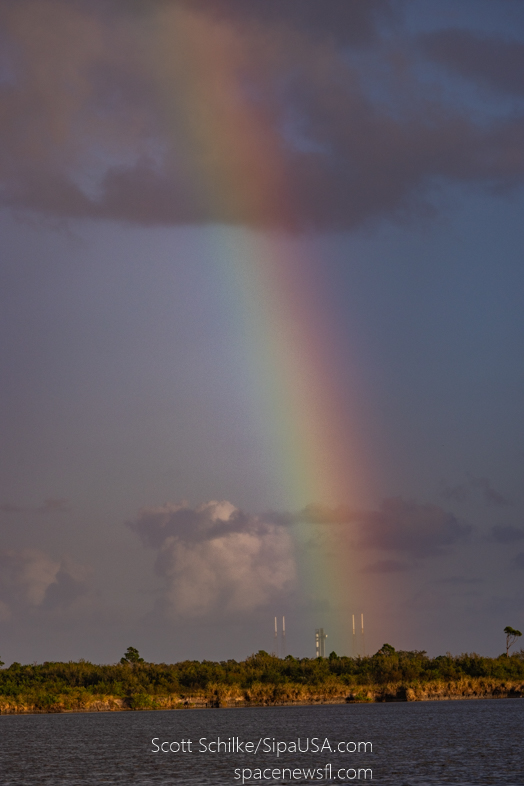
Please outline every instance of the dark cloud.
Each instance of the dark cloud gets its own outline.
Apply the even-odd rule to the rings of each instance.
[[[435,580],[435,583],[440,584],[447,584],[459,586],[462,585],[476,584],[483,583],[484,579],[475,578],[471,578],[460,576],[449,576],[451,577],[442,578]]]
[[[62,560],[54,582],[49,585],[42,605],[44,608],[53,609],[66,607],[78,598],[86,594],[88,589],[87,585],[87,581],[90,571],[84,566],[79,565],[68,559]]]
[[[502,507],[509,506],[511,503],[506,497],[493,487],[489,479],[483,477],[478,478],[471,478],[464,483],[453,486],[448,486],[445,484],[441,484],[441,490],[442,496],[449,500],[456,502],[463,503],[469,501],[474,495],[478,497],[478,492],[480,492],[480,498],[487,507]]]
[[[186,504],[176,505],[165,505],[160,507],[143,509],[136,520],[127,523],[130,529],[138,533],[144,545],[159,549],[168,538],[176,537],[185,541],[200,542],[233,533],[245,531],[250,523],[249,518],[229,502],[210,502],[193,509]]]
[[[460,523],[454,515],[435,505],[425,505],[399,498],[385,500],[380,511],[368,513],[361,521],[361,533],[362,543],[369,547],[402,552],[417,557],[425,557],[443,554],[450,547],[465,539],[471,531],[471,526]]]
[[[410,78],[395,87],[387,83],[388,107],[367,93],[341,42],[352,46],[375,41],[377,14],[396,8],[394,3],[303,0],[157,2],[152,4],[64,2],[60,0],[27,0],[21,3],[6,2],[0,11],[5,47],[5,78],[0,84],[0,171],[2,202],[7,207],[69,217],[120,220],[144,225],[220,222],[303,229],[352,228],[377,218],[431,210],[430,194],[444,181],[509,189],[522,183],[524,172],[524,118],[477,118],[433,100]]]
[[[499,492],[491,486],[490,481],[486,478],[479,478],[471,481],[472,486],[478,488],[481,492],[485,503],[487,507],[504,507],[510,505],[510,501]]]
[[[410,570],[411,566],[405,563],[395,560],[380,560],[363,568],[361,572],[366,573],[375,573],[380,574],[389,573],[404,572]]]
[[[471,487],[469,483],[464,483],[453,486],[449,486],[443,483],[441,485],[441,493],[444,498],[453,502],[462,503],[469,501],[471,496]]]
[[[520,552],[513,558],[512,563],[512,567],[516,569],[523,570],[524,570],[524,552]]]
[[[294,585],[296,568],[290,536],[286,528],[278,524],[246,516],[228,502],[210,502],[193,509],[187,505],[168,505],[142,510],[136,520],[128,523],[129,527],[140,535],[144,545],[157,549],[156,572],[165,581],[160,605],[169,617],[221,615],[250,613],[289,591]]]
[[[500,543],[513,543],[518,541],[524,539],[524,529],[519,528],[509,525],[496,525],[491,528],[490,540]]]
[[[395,551],[414,557],[430,557],[444,554],[450,547],[467,538],[471,530],[470,526],[462,523],[451,513],[447,512],[438,506],[408,501],[395,497],[384,501],[379,511],[357,511],[342,507],[332,509],[318,505],[311,505],[305,508],[300,515],[306,521],[322,524],[356,524],[358,536],[357,544],[362,547],[390,551]]]
[[[443,65],[464,77],[478,81],[495,90],[524,97],[524,44],[519,41],[498,37],[481,36],[468,30],[451,28],[437,31],[420,36],[419,41],[426,56]]]
[[[399,18],[402,3],[379,0],[368,0],[364,3],[360,0],[331,0],[327,3],[320,3],[316,0],[288,0],[284,3],[280,0],[242,0],[214,0],[213,4],[205,0],[183,0],[181,4],[217,19],[232,21],[242,20],[260,22],[274,26],[288,26],[295,30],[305,31],[313,37],[326,37],[340,44],[356,45],[369,44],[377,40],[377,23],[383,20],[392,21]]]

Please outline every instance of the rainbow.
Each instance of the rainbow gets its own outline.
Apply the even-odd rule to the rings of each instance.
[[[221,23],[184,5],[158,6],[149,27],[156,83],[160,88],[165,123],[181,167],[190,167],[192,182],[216,222],[211,233],[214,254],[225,271],[227,284],[237,291],[242,330],[252,360],[249,372],[252,406],[265,428],[261,438],[268,474],[275,488],[275,497],[294,513],[311,503],[355,506],[362,497],[365,480],[352,431],[355,413],[348,411],[347,399],[342,396],[337,363],[337,343],[322,296],[310,274],[312,260],[304,255],[305,242],[298,242],[289,229],[297,226],[293,198],[288,188],[282,138],[274,121],[256,100],[256,74],[249,83],[250,54],[241,33],[231,25]],[[344,614],[361,609],[351,544],[340,525],[321,526],[298,520],[293,524],[304,591],[312,598],[326,597],[332,607]],[[250,36],[250,46],[272,49],[267,33],[261,28]]]

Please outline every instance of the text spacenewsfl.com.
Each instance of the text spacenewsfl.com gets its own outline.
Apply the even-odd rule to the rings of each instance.
[[[272,737],[262,737],[257,740],[248,740],[233,736],[213,739],[202,737],[197,741],[191,739],[173,740],[161,740],[158,736],[152,739],[152,753],[177,754],[208,754],[219,756],[224,754],[245,756],[268,755],[278,758],[284,755],[295,754],[358,754],[373,753],[372,743],[368,741],[332,741],[327,738],[298,738],[294,740],[282,740]],[[329,762],[316,766],[301,767],[297,766],[261,766],[258,762],[249,767],[234,768],[234,778],[242,783],[283,779],[309,781],[372,780],[372,768],[340,766]]]

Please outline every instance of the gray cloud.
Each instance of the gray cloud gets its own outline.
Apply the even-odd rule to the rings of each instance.
[[[390,551],[394,551],[418,558],[442,555],[452,546],[466,539],[471,530],[471,526],[462,523],[452,514],[435,505],[406,501],[399,497],[386,499],[378,511],[357,511],[342,507],[332,509],[317,505],[308,506],[300,515],[306,520],[314,523],[335,524],[356,524],[358,546],[367,548]]]
[[[463,29],[449,28],[428,33],[420,37],[419,42],[426,56],[467,78],[478,81],[493,89],[524,97],[524,46],[522,42],[501,37],[485,36]]]
[[[294,30],[302,30],[314,37],[326,37],[342,44],[359,45],[374,43],[377,38],[377,23],[384,19],[391,21],[399,18],[401,3],[382,2],[378,0],[367,0],[366,4],[358,0],[332,0],[328,3],[319,4],[317,0],[293,0],[283,3],[279,0],[264,0],[263,4],[256,0],[244,0],[241,4],[235,0],[216,0],[211,4],[206,0],[183,0],[182,4],[217,19],[232,21],[238,20],[290,27]]]
[[[496,525],[491,528],[490,540],[500,543],[513,543],[518,541],[524,539],[524,529],[515,527],[511,525]]]
[[[395,7],[394,3],[319,2],[173,2],[152,4],[146,14],[141,3],[66,3],[61,0],[26,0],[22,3],[5,2],[0,12],[5,48],[4,81],[0,83],[0,175],[4,206],[62,216],[112,219],[148,225],[211,222],[243,223],[296,229],[356,227],[372,219],[432,209],[428,194],[444,181],[500,187],[518,186],[524,177],[524,118],[517,116],[500,119],[470,117],[430,98],[413,78],[395,86],[385,85],[392,102],[403,106],[399,114],[368,96],[341,43],[357,45],[376,41],[376,14]]]
[[[411,569],[411,566],[406,563],[391,559],[389,560],[380,560],[369,565],[362,569],[362,573],[375,573],[379,574],[392,573],[405,572]]]
[[[129,527],[139,535],[144,545],[159,549],[170,537],[176,537],[188,542],[200,542],[236,532],[243,532],[250,524],[249,518],[229,502],[209,502],[192,509],[186,502],[179,505],[173,504],[167,504],[163,506],[143,509],[136,520],[128,523]]]
[[[524,552],[519,552],[513,559],[511,564],[513,568],[521,570],[524,570]]]
[[[481,491],[484,501],[487,507],[504,507],[510,505],[510,501],[499,492],[491,486],[490,481],[486,478],[478,478],[471,481],[472,485]]]
[[[502,507],[509,506],[511,503],[504,495],[494,488],[488,478],[483,477],[471,478],[464,483],[453,486],[448,486],[445,484],[441,484],[441,492],[443,497],[452,501],[462,503],[469,501],[475,496],[478,498],[478,492],[480,492],[480,498],[487,507]]]
[[[471,526],[460,523],[454,515],[435,505],[422,504],[397,498],[392,498],[384,502],[380,511],[368,513],[361,521],[361,535],[363,544],[370,547],[403,552],[418,557],[426,557],[442,554],[450,547],[465,539],[471,531]]]
[[[55,577],[55,581],[50,584],[46,592],[43,604],[43,607],[47,609],[62,609],[68,606],[78,598],[85,596],[88,591],[88,581],[91,571],[87,566],[81,565],[66,557],[61,560],[60,567]]]
[[[441,485],[441,494],[446,499],[458,503],[463,503],[469,501],[471,497],[471,488],[469,482],[450,486],[443,483]]]
[[[230,503],[212,501],[192,509],[187,504],[166,506],[142,510],[136,520],[127,525],[138,534],[144,544],[157,550],[156,571],[164,581],[162,600],[165,613],[171,616],[198,616],[246,613],[266,605],[272,600],[293,588],[295,580],[295,564],[290,534],[283,526],[244,515]]]
[[[37,549],[24,549],[19,551],[13,550],[0,550],[0,619],[5,621],[11,618],[12,614],[18,611],[28,611],[67,605],[74,599],[86,591],[88,568],[77,564],[67,557],[57,560]]]

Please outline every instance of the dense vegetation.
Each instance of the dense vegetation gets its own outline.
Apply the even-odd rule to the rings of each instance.
[[[112,696],[125,699],[129,708],[147,706],[148,701],[154,703],[154,697],[177,694],[181,697],[209,693],[213,690],[236,689],[241,691],[272,686],[306,686],[311,689],[324,689],[331,684],[346,685],[349,691],[364,685],[381,685],[399,683],[422,685],[439,680],[454,681],[466,678],[488,678],[498,680],[524,680],[524,650],[509,656],[505,654],[493,659],[475,654],[447,655],[429,658],[424,651],[396,651],[389,645],[384,645],[375,655],[368,657],[340,657],[333,653],[327,658],[299,659],[291,656],[281,659],[261,651],[240,662],[233,660],[219,662],[205,661],[185,661],[173,664],[156,664],[143,662],[135,649],[130,648],[120,663],[112,665],[96,665],[86,661],[62,663],[56,662],[28,665],[14,663],[8,668],[0,669],[0,699],[12,700],[42,708],[55,702],[57,697]]]

